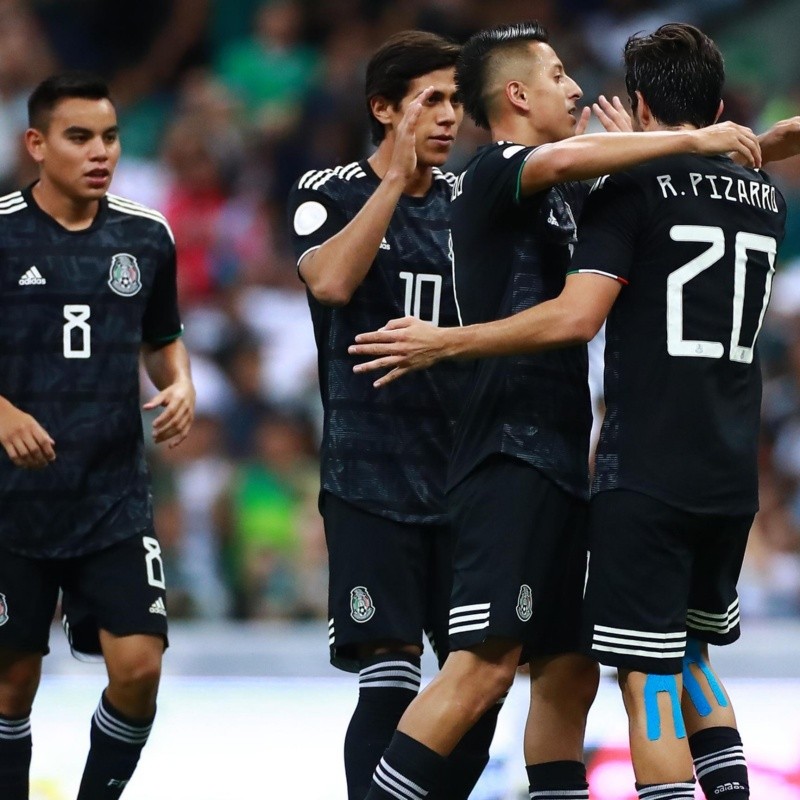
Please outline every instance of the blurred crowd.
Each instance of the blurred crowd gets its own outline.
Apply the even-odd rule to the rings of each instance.
[[[305,296],[291,256],[285,221],[285,198],[301,172],[350,162],[370,154],[362,71],[371,52],[393,31],[423,27],[463,41],[474,30],[501,22],[537,18],[549,28],[553,43],[589,103],[601,93],[623,95],[621,50],[627,35],[670,21],[695,22],[719,41],[729,66],[725,116],[761,131],[780,118],[800,113],[800,64],[788,38],[786,53],[772,37],[797,28],[800,5],[793,2],[593,0],[142,0],[0,0],[0,194],[30,183],[36,174],[22,147],[27,93],[45,76],[63,67],[95,70],[110,81],[120,116],[124,154],[111,191],[160,209],[169,219],[177,240],[179,292],[198,391],[198,415],[192,435],[179,449],[152,451],[157,520],[171,587],[171,615],[207,618],[313,618],[326,616],[326,549],[317,505],[317,451],[322,417],[316,389],[316,351]],[[765,377],[762,502],[740,586],[745,615],[800,615],[800,157],[771,169],[789,202],[789,223],[769,312],[761,336]],[[450,167],[457,170],[486,136],[465,120]]]

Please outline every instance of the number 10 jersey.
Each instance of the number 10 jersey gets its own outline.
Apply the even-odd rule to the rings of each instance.
[[[607,321],[605,363],[606,414],[597,451],[594,491],[622,488],[638,491],[689,511],[713,514],[747,514],[758,508],[757,455],[761,393],[761,377],[756,342],[768,306],[778,247],[784,236],[785,202],[766,174],[736,166],[729,158],[684,155],[661,159],[597,181],[584,208],[571,272],[601,272],[624,284]]]
[[[38,207],[29,189],[0,198],[0,348],[0,394],[18,408],[34,417],[55,441],[56,460],[40,471],[15,467],[5,452],[0,449],[0,546],[31,557],[52,558],[71,557],[98,550],[148,529],[153,524],[148,473],[145,461],[139,395],[139,351],[142,343],[167,343],[181,334],[176,295],[175,247],[165,219],[155,211],[112,195],[102,200],[91,227],[70,232]]]

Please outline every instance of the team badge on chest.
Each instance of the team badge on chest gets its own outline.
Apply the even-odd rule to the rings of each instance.
[[[5,594],[0,593],[0,626],[1,626],[7,623],[9,619],[8,608],[7,602]]]
[[[358,623],[364,623],[370,620],[373,616],[375,612],[375,605],[367,589],[362,586],[358,586],[351,589],[350,598],[351,618]]]
[[[141,274],[136,258],[128,253],[118,253],[113,256],[110,268],[108,286],[117,294],[124,297],[129,297],[137,294],[142,289]]]

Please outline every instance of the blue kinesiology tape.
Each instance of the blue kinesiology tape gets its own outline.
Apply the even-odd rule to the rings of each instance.
[[[658,705],[658,694],[664,692],[668,694],[671,702],[674,730],[678,739],[685,738],[686,732],[681,711],[681,705],[676,676],[672,675],[657,675],[651,674],[646,677],[644,688],[644,697],[648,740],[655,741],[661,738],[661,720]]]
[[[708,663],[703,659],[700,647],[700,642],[689,637],[682,665],[683,679],[683,685],[698,713],[702,717],[708,716],[712,710],[711,705],[698,681],[690,668],[690,664],[696,664],[705,678],[714,698],[720,706],[724,708],[728,706],[728,702],[722,689]]]

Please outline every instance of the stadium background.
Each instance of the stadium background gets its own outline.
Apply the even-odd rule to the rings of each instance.
[[[620,53],[627,34],[677,20],[695,22],[716,38],[727,60],[726,116],[761,131],[778,119],[800,113],[799,1],[705,0],[701,2],[618,0],[274,0],[0,0],[0,189],[11,192],[35,178],[21,145],[27,94],[40,79],[63,66],[94,69],[110,79],[120,113],[124,154],[112,191],[156,207],[167,215],[176,235],[182,308],[198,389],[198,416],[192,436],[178,450],[152,452],[158,527],[166,555],[174,633],[154,736],[126,796],[132,800],[219,800],[296,795],[329,800],[344,798],[339,746],[357,686],[327,667],[325,621],[326,564],[323,532],[316,507],[319,422],[314,343],[304,295],[295,273],[285,228],[284,203],[290,185],[304,170],[352,161],[370,153],[362,87],[364,63],[373,49],[393,31],[417,26],[462,39],[481,26],[536,17],[549,27],[554,45],[589,103],[600,93],[623,94]],[[800,492],[800,157],[771,169],[789,203],[789,224],[761,342],[765,376],[761,503],[741,583],[744,640],[718,657],[736,698],[754,773],[754,797],[778,800],[800,796]],[[88,736],[88,721],[103,679],[102,668],[73,663],[57,634],[34,717],[34,798],[60,800],[74,796]],[[612,680],[606,680],[590,722],[588,742],[594,753],[593,800],[633,799],[624,753],[625,724]],[[519,740],[526,693],[520,684],[503,713],[493,761],[475,800],[521,797]],[[465,120],[450,166],[456,171],[485,136]]]

